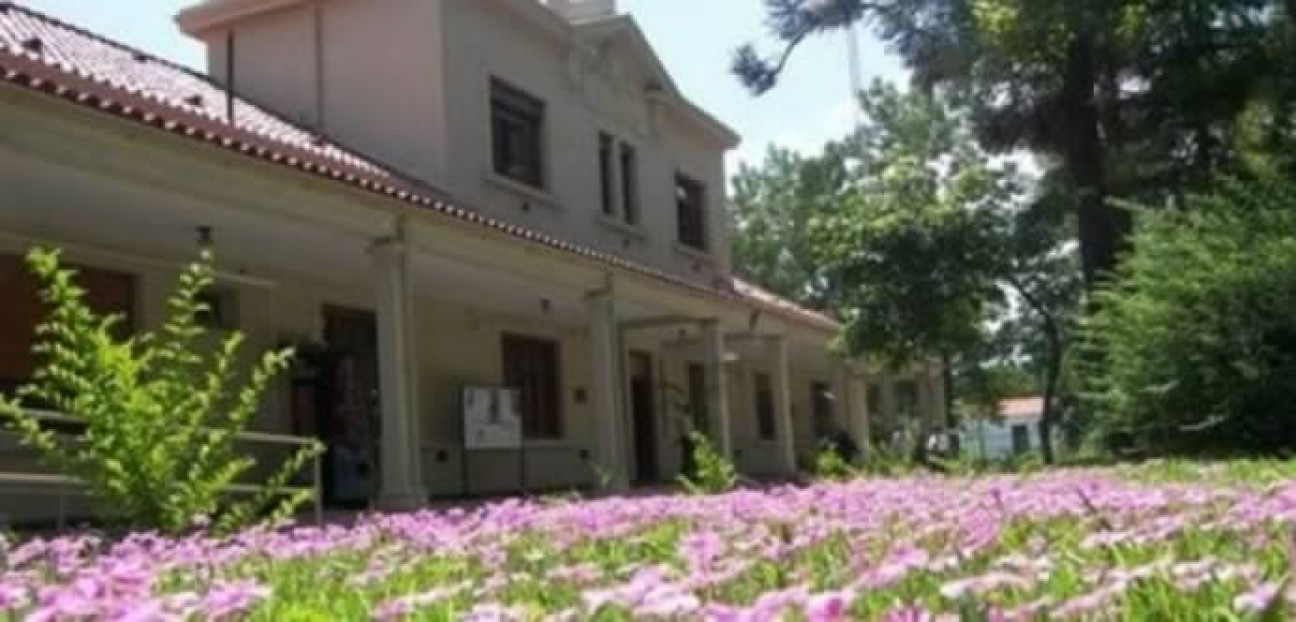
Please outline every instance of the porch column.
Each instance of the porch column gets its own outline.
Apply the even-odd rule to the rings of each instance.
[[[599,468],[604,469],[609,477],[607,481],[600,481],[599,485],[614,491],[625,490],[628,486],[621,412],[620,361],[615,301],[609,290],[591,294],[587,301],[589,317],[589,338],[591,373],[590,402],[594,418],[596,447],[594,454]]]
[[[725,339],[719,320],[710,320],[703,323],[703,341],[706,352],[707,380],[707,414],[709,420],[711,439],[718,453],[728,459],[733,459],[728,392],[725,365]]]
[[[381,485],[378,502],[383,509],[412,509],[422,506],[425,496],[421,490],[421,473],[414,472],[417,462],[412,454],[411,436],[415,434],[411,377],[412,368],[410,306],[407,251],[402,231],[398,230],[393,236],[377,241],[371,249],[375,262],[376,308],[380,386],[381,426],[380,446],[381,462]]]
[[[847,431],[861,453],[861,457],[867,457],[871,449],[871,438],[868,387],[868,377],[866,365],[860,362],[847,362],[842,365],[842,381],[846,411],[845,415]]]
[[[787,475],[797,474],[797,464],[794,421],[793,423],[788,341],[785,337],[775,337],[770,340],[774,361],[774,377],[776,396],[776,412],[777,420],[776,437],[778,442],[782,467]]]

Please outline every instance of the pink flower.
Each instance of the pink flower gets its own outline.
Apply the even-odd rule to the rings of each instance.
[[[821,593],[813,596],[808,601],[805,608],[805,616],[809,622],[836,622],[847,619],[851,604],[854,599],[854,593],[847,591]]]
[[[248,612],[256,603],[270,596],[270,589],[251,581],[240,581],[232,583],[218,584],[209,590],[199,606],[205,616],[210,619],[217,620]]]
[[[1268,608],[1280,595],[1281,586],[1276,583],[1264,583],[1243,594],[1236,597],[1233,602],[1233,607],[1241,611],[1260,612]]]

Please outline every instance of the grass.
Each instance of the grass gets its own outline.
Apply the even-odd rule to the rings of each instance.
[[[1289,620],[1287,597],[1292,522],[1296,520],[1296,462],[1252,460],[1214,463],[1160,461],[1110,468],[1040,472],[1022,476],[946,477],[915,475],[710,496],[502,503],[475,511],[368,517],[352,527],[260,529],[223,541],[196,536],[178,541],[141,534],[113,544],[88,536],[1,546],[0,619],[83,619],[152,612],[138,619],[207,618],[286,621],[351,619],[480,620],[845,620],[1030,620],[1034,619],[1229,620]]]

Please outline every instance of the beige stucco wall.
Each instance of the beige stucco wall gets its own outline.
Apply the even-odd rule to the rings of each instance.
[[[238,22],[235,27],[235,89],[337,139],[453,194],[468,206],[495,216],[706,282],[730,269],[725,193],[724,146],[685,115],[678,103],[651,104],[643,88],[653,77],[626,39],[595,54],[596,61],[573,61],[575,34],[557,17],[519,1],[443,0],[383,0],[372,2],[335,1],[303,4]],[[495,76],[544,101],[546,189],[538,192],[505,181],[492,173],[489,83]],[[597,134],[602,130],[633,146],[637,153],[640,226],[631,229],[602,219]],[[677,171],[701,182],[706,186],[708,253],[690,253],[677,245],[674,182]],[[226,81],[226,31],[205,32],[211,74]]]

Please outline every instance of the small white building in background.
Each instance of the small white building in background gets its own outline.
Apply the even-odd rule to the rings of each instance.
[[[1001,401],[999,410],[1000,416],[997,420],[979,419],[964,421],[963,444],[969,455],[997,459],[1038,451],[1040,447],[1039,423],[1043,413],[1044,401],[1042,397],[1023,397]]]

